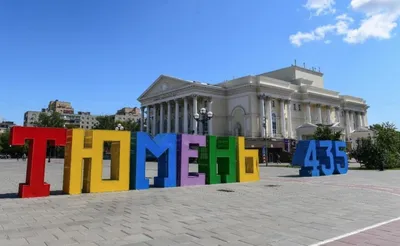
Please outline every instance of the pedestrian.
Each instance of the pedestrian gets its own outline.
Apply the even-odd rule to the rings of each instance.
[[[16,156],[17,161],[19,161],[19,153],[17,153]]]
[[[277,152],[276,157],[276,162],[277,164],[281,164],[280,156]]]
[[[25,161],[26,159],[26,154],[24,153],[22,157],[22,160]]]

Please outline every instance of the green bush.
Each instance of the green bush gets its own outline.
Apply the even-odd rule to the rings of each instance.
[[[374,133],[374,137],[362,138],[356,140],[356,146],[351,150],[350,155],[357,160],[360,164],[365,166],[368,169],[379,169],[382,165],[386,168],[400,168],[400,155],[399,151],[400,147],[400,135],[396,128],[393,124],[387,123],[381,123],[383,124],[371,126],[371,129]]]

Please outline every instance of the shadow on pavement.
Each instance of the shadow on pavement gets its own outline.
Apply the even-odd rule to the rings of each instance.
[[[279,176],[277,177],[291,178],[301,178],[301,176],[299,175],[281,175],[283,176]]]
[[[18,193],[3,193],[5,194],[0,194],[0,199],[12,199],[19,198],[18,195]],[[64,195],[62,190],[57,190],[55,191],[50,191],[50,196],[66,195],[65,193]]]

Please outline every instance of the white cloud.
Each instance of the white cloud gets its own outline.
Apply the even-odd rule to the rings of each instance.
[[[336,17],[336,23],[322,26],[316,28],[310,32],[299,32],[289,37],[291,43],[296,46],[300,46],[304,43],[314,41],[324,40],[327,34],[342,35],[344,42],[355,44],[362,43],[371,38],[380,39],[390,39],[393,35],[393,30],[397,27],[400,17],[400,0],[351,0],[350,5],[350,9],[356,12],[363,13],[364,17],[360,22],[358,28],[348,28],[354,23],[354,19],[345,14],[340,15]],[[317,15],[328,12],[333,9],[334,1],[326,0],[308,0],[305,8],[315,11]]]
[[[335,3],[335,0],[307,0],[307,3],[303,6],[310,11],[315,12],[313,13],[317,16],[331,13],[335,13],[335,11],[336,11],[334,7]]]
[[[392,33],[393,29],[397,27],[400,16],[400,0],[352,0],[350,5],[353,10],[364,13],[366,17],[362,20],[360,25],[358,28],[349,30],[344,38],[345,42],[354,44],[358,43],[362,43],[371,38],[382,39],[389,39],[392,37]]]
[[[329,44],[333,41],[329,40],[325,40],[324,42],[325,44]]]
[[[324,40],[326,35],[330,33],[333,33],[337,35],[342,35],[347,33],[348,32],[350,23],[353,22],[353,19],[344,14],[336,17],[337,21],[334,25],[326,25],[318,27],[312,31],[304,33],[305,32],[299,32],[289,37],[291,43],[296,46],[300,46],[304,43],[312,41]]]

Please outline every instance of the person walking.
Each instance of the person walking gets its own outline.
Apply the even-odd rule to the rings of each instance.
[[[22,157],[22,160],[25,161],[26,159],[26,154],[24,153]]]
[[[276,157],[276,162],[277,164],[281,164],[280,156],[277,152]]]

